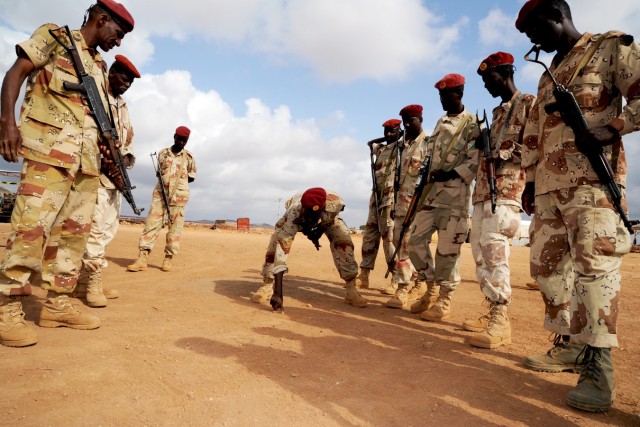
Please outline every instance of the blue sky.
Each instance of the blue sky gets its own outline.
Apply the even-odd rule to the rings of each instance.
[[[513,23],[524,0],[476,1],[367,0],[181,0],[122,0],[136,20],[136,29],[125,37],[122,46],[104,55],[110,62],[116,53],[127,55],[143,75],[124,96],[129,105],[135,131],[136,167],[130,172],[137,204],[148,208],[155,180],[149,154],[171,144],[174,128],[184,124],[193,130],[187,148],[197,157],[198,177],[191,187],[192,198],[187,207],[188,220],[248,217],[255,223],[275,223],[286,199],[308,187],[321,186],[335,190],[347,201],[343,217],[351,227],[365,223],[371,184],[366,141],[381,136],[383,121],[397,117],[402,106],[415,103],[424,105],[424,128],[430,133],[442,110],[433,84],[447,73],[462,73],[467,79],[464,102],[469,111],[494,109],[496,101],[486,92],[476,70],[483,57],[499,50],[511,52],[516,58],[516,83],[523,92],[534,93],[542,68],[521,59],[531,46],[526,37],[515,30]],[[38,25],[48,22],[78,28],[89,2],[74,0],[51,2],[47,0],[0,0],[0,72],[3,76],[15,59],[14,44],[27,38]],[[634,34],[640,21],[640,1],[622,0],[607,3],[597,0],[570,0],[576,25],[580,31],[601,32],[615,28]],[[640,175],[630,167],[630,218],[640,218],[640,202],[633,199],[640,186]],[[624,138],[630,165],[640,161],[639,135]],[[1,162],[0,169],[18,169],[18,165]],[[126,205],[123,214],[132,214]]]

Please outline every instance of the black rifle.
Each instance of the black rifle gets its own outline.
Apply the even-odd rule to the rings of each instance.
[[[122,155],[119,149],[118,134],[103,104],[99,89],[94,78],[85,71],[77,48],[69,27],[65,26],[49,30],[50,34],[69,54],[80,83],[63,82],[63,86],[65,90],[80,92],[86,99],[100,132],[99,144],[102,143],[101,152],[104,157],[108,154],[109,158],[101,162],[101,172],[105,174],[122,194],[131,207],[135,214],[139,215],[144,209],[137,208],[131,190],[136,188],[131,185]],[[70,44],[66,45],[56,32],[65,32]]]
[[[487,119],[486,112],[487,111],[483,110],[483,118],[480,120],[477,113],[476,115],[476,119],[478,127],[480,130],[480,135],[479,137],[484,145],[483,154],[490,195],[491,208],[491,212],[495,214],[497,194],[497,185],[495,168],[495,164],[492,158],[492,155],[490,143],[490,125]],[[481,128],[481,123],[485,123],[485,128]]]
[[[159,161],[157,158],[157,153],[155,152],[150,154],[152,162],[159,184],[161,192],[164,205],[167,212],[167,216],[169,225],[170,228],[172,225],[172,223],[170,207],[166,189],[160,168]],[[154,154],[156,157],[156,161],[154,161]]]
[[[372,178],[372,190],[374,197],[375,208],[376,216],[377,218],[379,215],[379,203],[378,186],[376,176],[376,168],[375,166],[377,158],[378,157],[374,158],[373,144],[385,142],[386,138],[382,137],[369,141],[368,144],[370,148],[370,162]]]
[[[431,153],[427,153],[419,170],[418,176],[415,185],[415,190],[405,216],[401,227],[397,244],[391,258],[387,260],[387,264],[388,268],[385,274],[386,279],[390,273],[395,270],[395,260],[402,243],[404,236],[411,225],[415,216],[419,210],[421,202],[423,199],[423,194],[425,187],[429,181],[430,166],[431,160]]]
[[[554,85],[553,95],[554,95],[556,102],[545,105],[545,111],[549,114],[554,112],[558,112],[563,120],[573,131],[576,137],[588,129],[588,125],[573,94],[563,86],[559,84],[546,65],[538,59],[541,47],[535,44],[532,49],[525,55],[525,60],[542,65],[551,79]],[[615,175],[609,162],[605,156],[602,147],[598,147],[598,149],[584,153],[593,168],[601,183],[606,189],[610,196],[615,209],[620,216],[625,226],[632,235],[634,234],[633,228],[622,207],[621,203],[622,197],[620,189],[614,179]],[[528,57],[533,51],[536,55],[534,60]]]

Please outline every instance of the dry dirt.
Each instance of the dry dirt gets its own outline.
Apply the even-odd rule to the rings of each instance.
[[[101,316],[102,327],[94,331],[36,328],[40,338],[36,346],[20,349],[0,347],[3,372],[0,378],[0,426],[176,425],[213,426],[277,425],[296,426],[370,425],[385,426],[640,426],[640,372],[640,254],[632,253],[623,258],[623,305],[619,320],[620,348],[614,351],[618,397],[608,414],[590,414],[571,409],[563,401],[578,378],[577,373],[548,374],[529,371],[522,366],[523,357],[550,349],[547,333],[542,329],[543,305],[538,292],[526,290],[528,247],[514,247],[511,255],[513,300],[510,310],[514,344],[494,350],[474,349],[464,342],[472,334],[461,329],[460,323],[485,311],[475,276],[469,244],[463,246],[462,283],[454,296],[453,317],[444,323],[424,322],[408,312],[383,307],[386,298],[373,289],[362,292],[373,303],[361,310],[342,303],[343,291],[325,239],[319,252],[301,235],[290,253],[290,274],[285,277],[285,314],[275,314],[269,306],[250,303],[248,294],[260,286],[259,272],[269,234],[186,228],[180,253],[175,259],[175,271],[161,272],[163,240],[152,254],[148,271],[128,274],[124,268],[135,258],[141,225],[125,225],[108,250],[110,266],[105,273],[106,284],[122,293],[104,309],[81,308]],[[24,306],[28,323],[35,324],[44,294],[39,287]],[[385,283],[381,254],[371,283],[380,289]],[[361,238],[353,237],[359,255]],[[3,240],[9,226],[0,226]]]

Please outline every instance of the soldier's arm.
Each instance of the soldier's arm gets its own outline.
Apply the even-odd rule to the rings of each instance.
[[[22,153],[21,147],[22,139],[16,123],[15,112],[15,108],[21,86],[32,71],[35,70],[35,66],[19,48],[19,55],[15,62],[7,72],[3,81],[0,96],[0,154],[6,161],[13,162],[18,162],[19,157]]]

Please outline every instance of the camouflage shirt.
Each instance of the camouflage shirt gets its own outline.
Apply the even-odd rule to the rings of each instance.
[[[419,174],[420,168],[426,156],[427,150],[428,135],[423,131],[415,139],[410,141],[402,140],[397,143],[403,147],[400,164],[399,190],[396,198],[395,211],[395,217],[402,217],[406,215],[413,196],[415,191],[415,185]]]
[[[599,36],[585,33],[559,64],[552,64],[550,69],[558,82],[566,87],[574,94],[588,125],[592,127],[596,126],[611,125],[623,135],[640,129],[640,45],[621,32],[608,32],[582,72],[576,73],[574,80],[570,80],[589,48],[598,41]],[[525,128],[522,162],[528,182],[535,182],[535,194],[540,195],[551,191],[598,183],[598,179],[586,156],[577,150],[573,131],[564,122],[557,112],[546,114],[544,106],[555,101],[552,81],[545,72],[540,79],[537,98]],[[627,165],[622,141],[604,148],[605,155],[611,164],[617,182],[622,185],[626,184]],[[627,100],[626,106],[621,108],[623,98]]]
[[[195,160],[190,152],[184,149],[177,154],[173,153],[170,147],[161,150],[158,155],[158,161],[170,206],[185,206],[189,198],[188,178],[196,178],[196,167]],[[153,198],[162,199],[159,181],[154,190]]]
[[[496,164],[497,200],[502,200],[509,204],[521,206],[521,199],[524,186],[525,174],[521,167],[522,139],[527,118],[535,100],[535,96],[516,91],[511,100],[493,109],[493,116],[491,124],[490,139],[491,152],[499,154]],[[490,196],[484,157],[480,158],[475,187],[471,203],[476,203],[490,200]],[[504,123],[511,110],[509,123]],[[497,140],[502,136],[501,141]]]
[[[455,169],[460,177],[443,182],[435,182],[425,199],[423,207],[452,208],[456,214],[463,216],[469,216],[471,196],[471,184],[476,176],[478,165],[479,151],[474,147],[475,139],[480,135],[476,121],[476,115],[470,114],[465,108],[459,115],[445,115],[438,120],[430,140],[428,149],[432,156],[431,163],[431,170],[440,169],[447,172]],[[454,142],[453,137],[458,134]]]
[[[135,162],[135,157],[133,153],[133,138],[134,134],[130,119],[128,108],[124,99],[120,96],[114,98],[110,93],[109,96],[109,102],[113,118],[121,146],[120,147],[121,156],[130,155],[130,162],[128,169],[132,168]],[[115,189],[114,185],[108,177],[101,173],[100,178],[101,187],[109,189]]]
[[[58,27],[54,24],[45,24],[37,29],[30,39],[17,45],[15,49],[21,49],[36,67],[27,80],[25,96],[20,115],[20,127],[25,158],[58,167],[75,170],[79,169],[87,175],[99,176],[100,157],[97,144],[98,140],[97,124],[89,114],[89,106],[80,92],[66,90],[63,86],[64,82],[79,83],[71,58],[59,43],[50,35],[49,30]],[[100,55],[94,50],[89,49],[80,31],[71,31],[86,72],[94,78],[100,91],[106,110],[106,66]],[[62,36],[63,42],[69,43],[68,37]]]
[[[375,172],[377,187],[379,202],[379,208],[393,205],[394,193],[394,188],[395,168],[397,153],[397,143],[387,145],[377,144],[373,145],[374,154],[376,155],[375,166]]]

